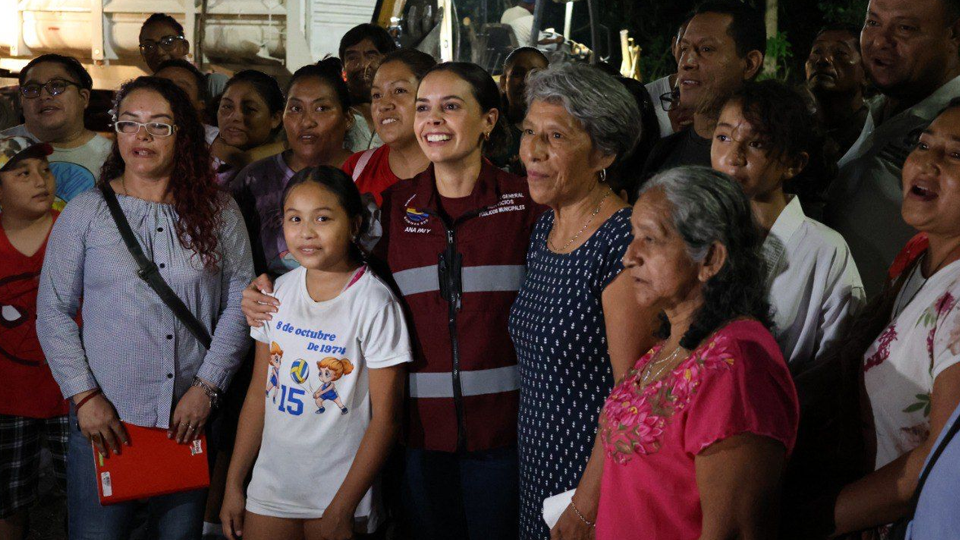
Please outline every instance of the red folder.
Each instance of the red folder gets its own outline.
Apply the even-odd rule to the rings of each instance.
[[[147,428],[124,423],[130,445],[122,446],[120,455],[111,453],[109,457],[101,455],[94,446],[93,452],[100,502],[104,505],[209,487],[209,476],[206,441],[204,437],[186,444],[178,444],[175,439],[168,439],[165,428]]]

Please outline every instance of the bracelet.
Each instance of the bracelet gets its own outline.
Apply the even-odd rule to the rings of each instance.
[[[571,498],[570,506],[574,511],[578,517],[582,522],[590,527],[595,528],[596,523],[590,521],[585,518],[574,503]]]
[[[102,390],[98,388],[83,398],[75,404],[75,412],[79,411],[80,408],[84,405],[90,400],[95,397],[102,394]]]
[[[220,396],[220,392],[212,386],[206,383],[198,377],[195,377],[191,386],[200,388],[210,400],[211,408],[215,409],[219,406]]]

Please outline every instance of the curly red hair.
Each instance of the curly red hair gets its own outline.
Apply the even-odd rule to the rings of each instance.
[[[211,165],[211,157],[200,118],[184,91],[170,81],[161,78],[144,76],[125,83],[117,94],[114,105],[115,114],[119,113],[121,104],[128,95],[137,90],[150,90],[160,95],[171,107],[177,129],[175,137],[174,167],[170,176],[169,189],[178,218],[175,227],[176,235],[183,248],[194,251],[201,259],[205,268],[211,271],[217,271],[220,260],[218,233],[222,225],[221,213],[228,199],[222,195]],[[100,183],[106,183],[123,175],[126,167],[115,140],[111,153],[102,167]]]

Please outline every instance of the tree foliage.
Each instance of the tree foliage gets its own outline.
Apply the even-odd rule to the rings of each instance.
[[[849,0],[838,2],[835,0],[820,0],[818,7],[822,14],[825,22],[850,24],[859,27],[864,21],[868,0]]]
[[[637,44],[641,46],[641,68],[644,79],[650,81],[675,71],[676,66],[669,48],[673,35],[700,0],[596,0],[599,4],[600,23],[607,28],[611,46],[609,60],[612,65],[620,66],[618,34],[621,29],[627,29]],[[777,55],[777,78],[796,80],[802,76],[804,63],[813,39],[821,27],[829,23],[844,23],[861,26],[866,12],[867,0],[780,0],[779,5],[779,33],[768,40],[768,53]],[[577,0],[575,7],[573,39],[588,43],[588,34],[586,0]],[[477,21],[485,0],[456,0],[460,17],[468,16]],[[548,0],[544,24],[562,29],[563,6]],[[516,0],[486,0],[489,21],[499,20],[499,14]],[[763,9],[765,0],[742,0],[758,9]]]
[[[677,68],[669,49],[671,38],[688,15],[694,8],[699,0],[599,0],[603,6],[601,10],[605,24],[617,31],[621,28],[626,28],[642,48],[641,65],[645,80],[653,80],[673,72]],[[781,0],[779,7],[779,34],[768,40],[768,53],[777,54],[777,77],[796,81],[804,75],[803,65],[809,52],[810,45],[820,28],[829,23],[843,22],[859,27],[863,22],[868,0]],[[765,3],[761,0],[744,0],[750,5],[762,10]],[[619,58],[614,58],[613,65],[619,65]]]

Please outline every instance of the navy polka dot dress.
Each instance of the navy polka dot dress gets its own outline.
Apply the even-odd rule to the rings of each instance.
[[[545,540],[550,536],[542,517],[542,505],[545,498],[575,488],[584,470],[594,443],[599,412],[613,385],[601,301],[602,290],[623,270],[621,259],[632,238],[629,223],[631,208],[616,211],[581,247],[568,254],[556,254],[547,247],[547,237],[554,220],[554,213],[549,211],[540,217],[533,232],[527,258],[527,274],[510,314],[509,329],[518,357],[520,392],[518,435],[521,497],[520,520],[520,538],[524,540]]]

